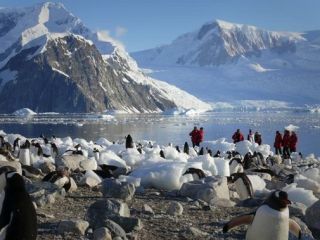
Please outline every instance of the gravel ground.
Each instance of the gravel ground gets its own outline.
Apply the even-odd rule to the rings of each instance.
[[[221,230],[224,223],[234,216],[252,211],[255,209],[239,207],[213,207],[210,209],[205,209],[197,202],[188,202],[186,198],[169,197],[167,193],[152,189],[148,189],[144,194],[136,194],[133,200],[128,203],[131,212],[131,216],[140,218],[144,227],[141,230],[131,235],[131,239],[231,239],[244,239],[245,227],[234,229],[227,234],[223,234]],[[92,231],[89,230],[85,236],[80,236],[66,233],[62,235],[57,234],[57,226],[61,220],[78,219],[85,219],[86,212],[90,205],[96,201],[103,198],[100,192],[97,192],[85,187],[80,187],[76,192],[70,193],[63,199],[57,199],[54,204],[45,206],[37,209],[38,219],[38,240],[65,239],[92,239]],[[182,216],[174,217],[166,214],[169,205],[173,200],[181,203],[184,209]],[[153,216],[149,214],[143,213],[142,208],[143,204],[148,204],[153,210],[155,214]],[[190,227],[194,227],[206,233],[206,236],[196,236],[190,231]]]

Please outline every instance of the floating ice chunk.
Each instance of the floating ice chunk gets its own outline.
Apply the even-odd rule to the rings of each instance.
[[[18,110],[17,110],[12,114],[20,117],[30,117],[36,115],[37,113],[28,108],[23,108]]]
[[[286,129],[284,130],[292,131],[296,131],[300,128],[299,127],[292,124],[290,124],[284,128]]]
[[[282,190],[287,192],[290,200],[294,202],[299,202],[304,204],[308,207],[309,207],[319,199],[317,198],[316,198],[311,190],[307,190],[303,188],[299,188],[297,187],[297,183],[293,183],[283,188]]]

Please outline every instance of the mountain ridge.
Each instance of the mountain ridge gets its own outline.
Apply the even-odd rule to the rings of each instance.
[[[171,85],[157,81],[145,75],[138,67],[136,63],[129,55],[122,46],[109,37],[104,37],[102,33],[93,32],[84,25],[81,20],[72,14],[61,4],[48,2],[21,9],[0,9],[0,20],[5,23],[0,26],[0,41],[4,42],[0,48],[0,106],[3,113],[11,112],[21,108],[27,107],[35,111],[52,112],[100,112],[106,110],[122,110],[128,112],[161,112],[175,107],[192,108],[197,108],[204,111],[210,109],[210,106],[187,93]],[[172,92],[168,93],[168,89],[173,89],[185,98],[185,101],[180,101]],[[56,91],[57,95],[52,96],[51,91]]]

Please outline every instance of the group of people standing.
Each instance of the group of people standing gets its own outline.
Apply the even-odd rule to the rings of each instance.
[[[283,136],[282,135],[279,131],[276,131],[276,134],[274,142],[275,154],[279,154],[288,157],[292,152],[296,152],[297,148],[298,137],[294,131],[285,130]],[[199,130],[195,125],[194,129],[188,134],[191,136],[191,139],[193,147],[198,146],[200,146],[200,143],[203,142],[204,138],[204,130],[201,126]],[[247,136],[247,140],[253,143],[257,143],[259,145],[263,144],[262,143],[262,138],[261,134],[257,131],[254,133],[250,128]],[[240,129],[236,129],[238,130],[232,135],[233,143],[244,141],[244,137]]]
[[[293,131],[285,130],[283,135],[283,137],[279,131],[276,131],[276,134],[274,143],[275,153],[278,154],[282,154],[285,156],[290,156],[291,151],[292,152],[296,152],[297,142],[298,142],[298,138],[295,132]],[[283,147],[283,151],[282,149]]]
[[[189,136],[191,136],[191,139],[193,147],[198,146],[199,146],[202,141],[203,143],[204,137],[204,131],[203,127],[199,127],[201,128],[199,129],[195,126],[193,130],[189,133]]]
[[[256,144],[261,145],[262,143],[262,138],[261,134],[257,131],[253,134],[252,130],[250,129],[249,128],[249,132],[247,136],[247,140],[253,143],[258,143]],[[241,129],[237,129],[237,131],[233,134],[232,139],[233,139],[233,143],[236,143],[244,140],[244,137],[240,130]]]

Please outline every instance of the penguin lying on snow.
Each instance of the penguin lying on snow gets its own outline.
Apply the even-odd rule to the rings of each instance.
[[[9,169],[0,168],[0,204],[1,208],[0,221],[0,239],[12,239],[35,240],[37,236],[37,223],[36,212],[34,206],[31,201],[30,197],[25,188],[25,184],[23,179],[17,172],[13,171],[5,171]]]
[[[250,180],[245,173],[232,173],[229,178],[228,176],[227,179],[228,183],[234,183],[236,190],[240,198],[240,200],[245,200],[249,198],[253,198],[254,193],[253,190],[252,184]]]
[[[203,170],[196,168],[188,168],[184,174],[183,175],[189,174],[193,174],[191,175],[196,174],[200,180],[201,179],[202,179],[206,177],[205,172],[204,174]]]
[[[67,193],[71,187],[71,182],[69,174],[68,169],[64,168],[61,168],[56,171],[53,171],[46,175],[42,180],[43,181],[45,181],[53,183],[58,186],[64,188]]]
[[[286,192],[277,190],[271,193],[271,194],[264,204],[259,207],[255,213],[245,215],[237,217],[233,219],[224,225],[223,230],[224,233],[233,228],[241,225],[246,224],[250,225],[248,228],[246,235],[246,240],[283,240],[289,238],[289,231],[301,240],[301,229],[299,225],[293,220],[289,218],[289,213],[288,204],[292,204],[290,200],[288,200],[288,195]]]

